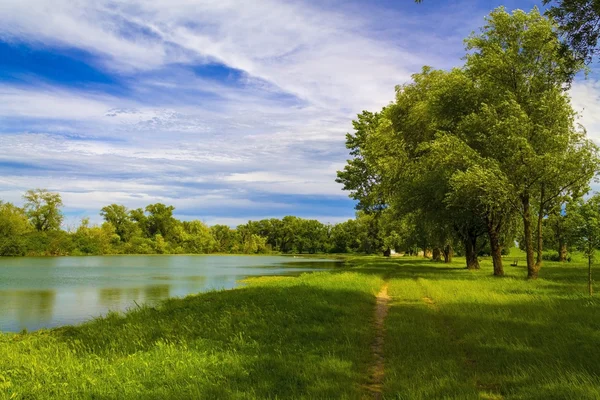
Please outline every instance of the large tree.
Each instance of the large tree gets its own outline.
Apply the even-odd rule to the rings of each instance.
[[[555,25],[535,9],[528,13],[518,10],[511,14],[500,8],[493,11],[486,20],[486,24],[479,34],[474,34],[467,39],[467,54],[466,72],[486,96],[481,99],[485,105],[484,111],[478,117],[478,123],[486,133],[485,138],[495,151],[487,156],[494,159],[512,186],[518,201],[515,205],[522,217],[529,278],[536,278],[542,265],[542,221],[557,199],[569,193],[584,190],[597,167],[596,148],[574,124],[575,115],[566,92],[569,82],[581,66],[561,45]],[[537,211],[537,230],[533,227]],[[534,259],[535,248],[539,255]]]

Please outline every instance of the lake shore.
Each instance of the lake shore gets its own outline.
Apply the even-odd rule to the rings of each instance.
[[[239,281],[247,277],[267,275],[297,275],[304,272],[335,268],[343,264],[338,261],[319,258],[296,258],[277,256],[244,257],[232,256],[164,256],[95,256],[48,258],[28,257],[13,258],[0,260],[0,331],[18,332],[23,329],[33,330],[80,323],[111,311],[123,311],[133,308],[138,304],[154,304],[170,297],[180,297],[212,290],[229,289],[239,286]]]

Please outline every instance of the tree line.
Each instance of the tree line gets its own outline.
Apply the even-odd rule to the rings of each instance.
[[[492,257],[495,275],[504,275],[503,250],[517,242],[526,253],[528,278],[536,279],[544,260],[544,243],[554,244],[559,258],[565,259],[567,245],[579,246],[585,237],[586,211],[597,212],[598,199],[584,200],[599,166],[598,149],[579,124],[568,93],[573,77],[584,68],[584,60],[561,42],[559,29],[554,20],[534,9],[529,13],[518,10],[511,13],[500,7],[488,15],[484,28],[466,38],[465,65],[448,71],[425,67],[406,84],[397,86],[395,100],[378,112],[363,111],[353,123],[354,132],[348,134],[346,144],[351,157],[337,179],[358,203],[357,208],[371,215],[383,215],[420,246],[446,258],[458,248],[465,253],[467,268],[477,269],[482,248],[487,247]]]
[[[8,202],[0,202],[0,256],[15,256],[131,254],[200,254],[219,253],[242,254],[293,253],[374,253],[381,252],[385,244],[390,244],[399,237],[396,232],[386,231],[384,221],[380,218],[360,212],[356,218],[334,225],[322,223],[316,220],[290,216],[253,221],[232,228],[226,225],[208,226],[200,220],[182,221],[174,217],[175,207],[159,203],[149,205],[144,208],[129,209],[124,205],[110,204],[100,210],[103,223],[96,225],[91,224],[89,218],[83,218],[78,227],[63,230],[64,215],[62,211],[63,203],[60,194],[43,189],[33,189],[23,195],[24,205],[20,207]]]

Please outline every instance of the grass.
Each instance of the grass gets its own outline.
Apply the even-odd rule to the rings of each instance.
[[[586,296],[586,271],[584,263],[546,263],[538,281],[526,281],[525,266],[509,267],[513,254],[506,259],[507,278],[492,278],[490,260],[482,261],[482,271],[464,271],[460,258],[450,266],[412,258],[355,257],[348,261],[349,268],[290,277],[270,277],[249,279],[247,287],[170,300],[155,308],[143,306],[126,314],[111,314],[82,325],[28,333],[0,335],[0,398],[32,399],[59,398],[204,398],[208,399],[323,398],[364,399],[371,361],[371,346],[375,333],[372,323],[376,294],[385,280],[389,280],[390,308],[386,321],[384,398],[393,399],[600,399],[600,300]]]

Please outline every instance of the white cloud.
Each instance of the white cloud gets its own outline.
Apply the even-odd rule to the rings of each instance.
[[[570,91],[572,99],[572,106],[579,115],[578,122],[582,124],[585,128],[589,137],[600,145],[600,83],[596,80],[575,81]]]
[[[102,100],[92,95],[83,96],[69,91],[52,88],[23,89],[9,86],[5,84],[0,86],[0,116],[9,117],[19,117],[42,118],[65,119],[73,120],[101,118],[110,106]]]

